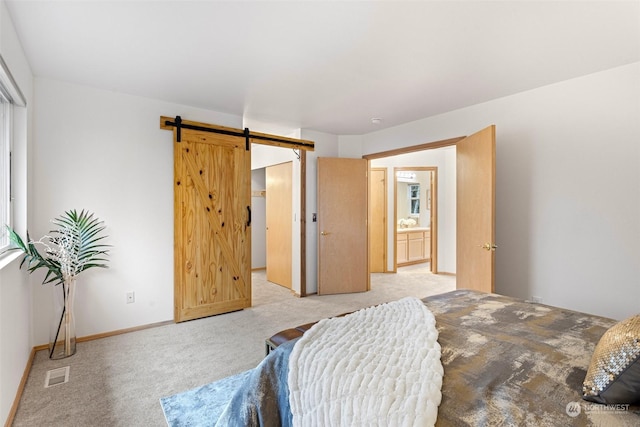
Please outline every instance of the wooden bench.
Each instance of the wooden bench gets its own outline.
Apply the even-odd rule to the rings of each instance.
[[[269,353],[280,345],[286,342],[300,337],[309,329],[319,321],[316,321],[281,331],[272,336],[265,341],[265,352],[267,356]],[[350,312],[341,314],[334,317],[341,317],[351,313]]]

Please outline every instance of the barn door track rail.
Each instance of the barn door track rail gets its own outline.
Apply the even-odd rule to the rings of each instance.
[[[262,133],[252,132],[247,127],[243,130],[239,129],[184,120],[179,115],[174,118],[161,116],[160,128],[168,130],[176,129],[176,141],[181,143],[182,129],[187,129],[199,131],[217,133],[226,135],[242,137],[245,138],[247,151],[252,143],[312,151],[314,150],[314,141],[297,139]]]

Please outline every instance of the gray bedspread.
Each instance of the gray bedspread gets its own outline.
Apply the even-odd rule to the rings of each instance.
[[[442,361],[445,371],[442,390],[443,398],[439,408],[437,425],[472,426],[486,425],[523,426],[535,425],[540,426],[640,426],[639,407],[614,408],[582,401],[582,384],[595,346],[604,332],[617,321],[609,319],[497,295],[462,290],[434,296],[423,300],[435,315],[442,349]],[[573,402],[580,403],[580,413],[567,414],[567,405]]]
[[[442,426],[583,426],[640,426],[640,410],[637,406],[610,408],[583,401],[581,397],[582,383],[595,346],[602,335],[615,321],[600,317],[538,304],[533,304],[507,297],[470,291],[455,291],[422,300],[435,316],[442,353],[444,376],[437,425]],[[236,394],[218,422],[220,426],[291,426],[287,381],[288,357],[296,341],[291,341],[280,346],[265,359]],[[579,414],[575,410],[567,412],[567,404],[579,404]]]

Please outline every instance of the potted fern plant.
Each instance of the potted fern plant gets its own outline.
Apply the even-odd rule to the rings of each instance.
[[[75,210],[70,210],[51,221],[58,228],[34,242],[27,231],[26,242],[11,228],[7,226],[9,238],[12,244],[11,250],[20,250],[25,254],[19,268],[26,264],[27,272],[32,273],[41,268],[47,269],[42,284],[61,285],[61,292],[58,296],[58,308],[54,313],[54,321],[51,327],[49,347],[49,358],[56,359],[72,356],[76,351],[76,343],[74,309],[75,290],[77,277],[81,272],[93,267],[107,268],[108,246],[101,242],[107,236],[103,235],[105,224],[90,212],[83,210],[79,213]],[[38,245],[44,249],[42,254],[38,249]]]

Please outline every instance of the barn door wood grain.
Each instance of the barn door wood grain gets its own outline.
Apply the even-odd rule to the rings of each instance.
[[[181,129],[181,141],[177,142],[177,133],[174,129],[174,233],[175,272],[174,319],[178,322],[234,311],[251,306],[251,266],[250,189],[250,147],[242,137],[185,129]]]

